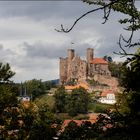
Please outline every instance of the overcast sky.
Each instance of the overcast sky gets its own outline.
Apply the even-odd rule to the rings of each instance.
[[[68,48],[73,48],[83,58],[85,58],[86,50],[88,47],[94,48],[95,57],[103,57],[104,55],[108,55],[112,56],[115,61],[121,60],[119,56],[113,54],[113,51],[120,51],[117,43],[119,36],[122,32],[126,36],[126,32],[122,30],[124,26],[117,23],[118,19],[125,16],[117,13],[111,13],[109,20],[106,24],[102,24],[103,20],[102,18],[103,14],[102,11],[91,14],[81,20],[70,33],[59,33],[54,30],[55,28],[60,29],[60,25],[63,24],[67,28],[71,26],[75,20],[77,18],[85,12],[96,7],[89,6],[81,1],[40,1],[22,1],[18,2],[18,1],[7,2],[0,1],[0,61],[10,63],[12,70],[16,72],[16,74],[13,79],[16,82],[22,82],[26,80],[30,80],[34,78],[38,79],[42,79],[43,81],[48,80],[59,78],[59,57],[66,57]],[[140,34],[137,32],[135,38],[137,39]],[[72,41],[75,44],[71,44]],[[140,3],[138,3],[139,8]]]

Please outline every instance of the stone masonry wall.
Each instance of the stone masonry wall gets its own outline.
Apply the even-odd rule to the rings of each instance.
[[[101,75],[97,74],[95,75],[94,76],[94,80],[99,82],[99,83],[108,85],[109,87],[115,91],[119,90],[118,89],[118,85],[119,85],[117,78],[109,76]]]

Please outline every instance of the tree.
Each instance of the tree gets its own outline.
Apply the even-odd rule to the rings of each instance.
[[[63,86],[59,88],[58,87],[57,91],[56,91],[54,96],[55,100],[55,106],[54,104],[56,112],[64,113],[66,110],[65,111],[66,101],[66,96],[65,89]]]
[[[121,103],[120,102],[124,102],[125,104],[125,106],[123,107],[128,108],[123,111],[133,118],[134,117],[138,118],[140,117],[139,113],[140,111],[139,107],[140,95],[140,86],[139,88],[140,82],[139,80],[140,76],[140,72],[139,74],[140,68],[140,57],[139,58],[134,56],[130,59],[129,59],[124,63],[127,64],[127,68],[126,66],[124,70],[123,68],[123,72],[122,83],[123,87],[125,87],[124,94],[121,96],[124,97],[120,99],[119,103],[121,104],[121,108],[122,108],[123,104]],[[136,53],[136,54],[140,56],[140,52],[139,48]],[[122,110],[122,109],[119,109],[121,110]]]
[[[113,62],[113,60],[111,56],[106,55],[102,58],[108,62],[111,62],[109,63]]]
[[[88,94],[86,90],[85,89],[81,87],[82,88],[74,89],[70,95],[69,95],[67,99],[67,103],[66,108],[68,109],[66,109],[70,116],[75,116],[79,113],[83,113],[84,114],[88,112],[88,108],[89,102],[90,99]]]
[[[80,113],[84,114],[88,112],[88,107],[90,99],[90,98],[87,91],[83,88],[82,87],[77,89],[74,89],[69,95],[68,93],[66,94],[64,87],[59,87],[54,96],[55,100],[55,106],[54,104],[56,112],[63,113],[67,112],[70,116],[75,116]]]
[[[10,82],[12,81],[8,80],[15,74],[13,71],[12,72],[10,66],[7,62],[7,64],[4,64],[0,63],[0,137],[3,138],[9,138],[10,140],[10,136],[12,138],[9,133],[12,131],[17,130],[18,126],[18,119],[17,119],[19,114],[17,108],[18,104],[17,97],[14,91],[15,90],[13,86]]]
[[[46,81],[48,82],[44,82],[46,90],[50,90],[52,88],[56,86],[56,84],[51,81]]]
[[[12,71],[9,64],[7,62],[6,64],[0,63],[0,82],[2,83],[6,82],[10,82],[10,78],[12,78],[15,74],[16,73]]]
[[[57,125],[58,123],[54,116],[55,115],[51,112],[46,104],[40,106],[38,106],[38,110],[36,116],[36,118],[34,120],[30,130],[29,139],[32,140],[40,140],[38,139],[44,140],[48,140],[53,139],[54,136],[56,136],[57,130],[58,125]]]
[[[10,107],[16,106],[17,104],[16,94],[13,93],[12,90],[11,86],[7,85],[0,85],[0,115],[1,113],[5,108]]]
[[[126,69],[126,65],[123,64],[123,62],[117,62],[119,63],[115,62],[109,62],[108,65],[108,67],[111,73],[111,76],[116,77],[118,80],[120,86],[123,86],[123,79],[124,81],[123,77],[124,79],[124,72],[122,72]]]
[[[120,77],[122,72],[121,71],[123,65],[120,61],[120,63],[112,62],[107,64],[110,64],[108,65],[109,67],[110,73],[111,71],[111,76],[113,76],[117,78],[119,78]]]
[[[140,76],[140,71],[139,73],[140,69],[140,49],[139,47],[136,53],[135,53],[133,57],[127,59],[125,63],[124,64],[124,65],[128,66],[124,68],[126,69],[123,69],[124,73],[123,81],[123,85],[127,90],[128,91],[135,91],[139,92],[140,90],[140,86],[139,88],[140,82],[139,80]]]
[[[27,94],[32,97],[33,101],[36,97],[40,97],[39,96],[46,93],[45,83],[44,83],[40,80],[34,79],[32,80],[26,81],[24,84],[24,85],[27,89]]]
[[[78,140],[79,139],[81,134],[80,129],[80,128],[77,124],[76,122],[72,121],[68,124],[69,125],[65,127],[64,130],[59,137],[59,139],[64,140]]]

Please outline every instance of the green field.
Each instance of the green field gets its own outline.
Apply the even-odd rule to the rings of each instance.
[[[94,101],[95,102],[91,102],[89,105],[89,112],[100,113],[106,113],[106,110],[109,109],[113,108],[113,105],[103,104],[99,103]]]
[[[40,106],[39,105],[47,104],[51,110],[54,108],[54,102],[55,104],[54,97],[52,96],[47,95],[49,94],[45,94],[41,96],[34,101],[36,105]]]

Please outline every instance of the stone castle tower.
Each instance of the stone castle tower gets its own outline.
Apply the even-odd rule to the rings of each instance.
[[[64,84],[72,80],[80,81],[88,79],[88,77],[92,77],[96,74],[105,75],[110,75],[110,71],[108,69],[108,62],[106,61],[102,58],[94,58],[94,50],[93,48],[89,48],[88,47],[87,52],[86,60],[82,60],[78,55],[75,55],[75,51],[72,49],[68,49],[68,56],[65,58],[61,58],[60,56],[60,84]]]

